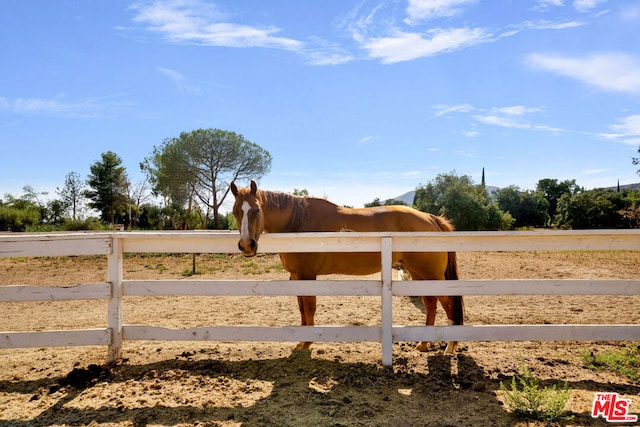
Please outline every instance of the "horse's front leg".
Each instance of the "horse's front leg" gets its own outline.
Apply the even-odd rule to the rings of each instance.
[[[316,296],[298,296],[297,299],[300,312],[301,316],[301,326],[314,326],[314,318],[316,310]],[[311,341],[307,342],[301,342],[296,345],[296,350],[309,350],[312,343]]]
[[[421,298],[426,310],[426,320],[425,324],[428,326],[432,326],[435,324],[435,320],[437,307],[437,298],[433,296],[422,296]],[[433,342],[429,341],[422,341],[417,345],[416,349],[422,352],[425,352],[433,350],[435,346]]]
[[[316,296],[298,296],[297,301],[301,316],[301,326],[314,326],[314,318],[316,310]],[[316,275],[310,274],[291,273],[290,280],[316,280]],[[296,345],[296,350],[309,350],[312,343],[311,341],[307,342],[301,342]]]

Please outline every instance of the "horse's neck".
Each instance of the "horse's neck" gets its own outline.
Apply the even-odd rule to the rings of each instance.
[[[289,200],[289,204],[281,204],[277,206],[268,204],[263,205],[265,225],[265,231],[270,233],[285,232],[310,231],[327,231],[320,225],[336,215],[337,206],[323,199],[311,198],[300,199],[293,196]]]
[[[265,232],[272,233],[287,231],[289,222],[291,221],[294,206],[283,202],[286,200],[281,193],[267,192],[263,191],[261,195],[263,202],[262,208],[264,215],[264,224]]]
[[[270,233],[275,233],[284,232],[287,228],[291,216],[290,212],[284,215],[282,211],[265,210],[264,215],[264,226],[265,232]]]

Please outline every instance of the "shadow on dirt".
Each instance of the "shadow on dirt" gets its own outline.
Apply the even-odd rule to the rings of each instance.
[[[30,381],[0,381],[0,392],[32,395],[31,400],[41,400],[49,402],[38,416],[31,420],[1,420],[0,424],[15,426],[60,424],[81,425],[92,423],[120,423],[137,426],[149,424],[173,425],[186,423],[201,425],[292,426],[305,425],[350,426],[402,426],[423,425],[446,426],[511,426],[515,422],[495,396],[500,382],[489,378],[472,357],[462,354],[453,358],[434,354],[427,357],[428,373],[417,373],[412,366],[418,359],[424,364],[424,358],[395,358],[394,369],[363,363],[349,363],[312,358],[310,352],[294,352],[288,357],[271,359],[230,361],[204,350],[153,363],[138,365],[123,363],[112,367],[92,365],[86,369],[77,368],[62,377]],[[611,388],[611,384],[582,382],[569,385],[575,389],[598,391]],[[593,425],[587,414],[576,414],[575,423]],[[190,400],[188,396],[211,396],[210,401]],[[227,398],[223,404],[213,399],[217,395]],[[254,393],[257,397],[249,403],[244,399]],[[89,401],[87,396],[92,394],[100,398]],[[269,385],[261,390],[255,382]],[[635,387],[631,392],[640,393],[640,387]],[[154,401],[150,396],[155,393],[159,398]]]

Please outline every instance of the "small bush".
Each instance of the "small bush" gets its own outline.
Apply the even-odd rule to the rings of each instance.
[[[592,352],[583,352],[581,355],[586,364],[590,369],[597,370],[607,370],[619,373],[634,382],[640,382],[640,346],[623,348],[619,351],[608,351],[601,354],[595,354]]]
[[[515,416],[525,418],[542,421],[549,423],[554,421],[567,420],[572,418],[569,412],[563,410],[571,394],[571,390],[566,382],[560,388],[558,384],[548,387],[540,388],[539,380],[532,376],[531,370],[522,361],[522,375],[513,377],[511,383],[510,391],[501,381],[500,388],[504,396],[505,402],[509,409],[513,412]]]

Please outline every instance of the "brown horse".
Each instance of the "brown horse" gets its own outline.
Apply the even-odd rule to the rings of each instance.
[[[364,232],[423,231],[452,231],[453,227],[446,219],[403,206],[390,206],[355,209],[340,207],[324,199],[293,196],[285,193],[260,190],[252,180],[249,188],[238,188],[233,182],[230,189],[235,197],[233,210],[240,232],[239,249],[247,257],[256,256],[259,237],[263,231],[272,233],[350,231]],[[381,257],[379,253],[319,253],[280,253],[281,262],[293,280],[315,280],[317,275],[334,274],[365,275],[381,271]],[[401,266],[410,273],[412,280],[458,280],[456,253],[414,252],[393,253],[393,263]],[[444,308],[450,324],[461,325],[463,321],[463,302],[461,296],[422,296],[426,311],[426,325],[434,325],[437,299]],[[302,325],[314,325],[316,296],[297,296]],[[456,342],[449,342],[445,354],[454,354]],[[417,348],[422,351],[430,349],[430,343],[422,341]],[[297,349],[308,349],[312,342],[298,343]]]

